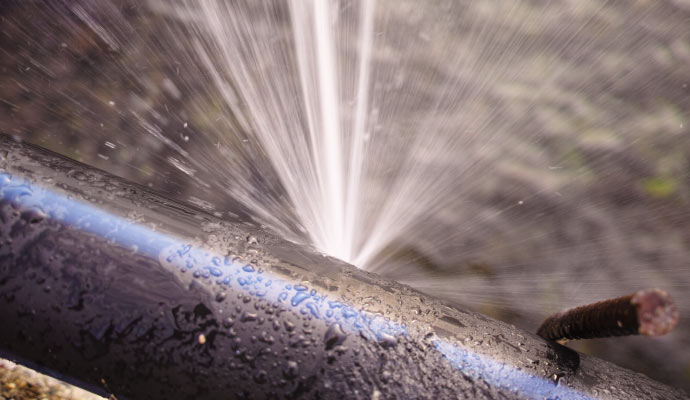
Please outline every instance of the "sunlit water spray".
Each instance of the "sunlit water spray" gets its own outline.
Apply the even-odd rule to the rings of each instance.
[[[420,3],[416,1],[239,1],[197,0],[141,2],[84,0],[36,9],[27,2],[29,20],[59,21],[56,28],[37,41],[25,21],[4,20],[5,40],[23,45],[4,59],[19,77],[3,80],[5,91],[36,95],[32,105],[5,97],[0,128],[193,203],[226,218],[242,212],[289,240],[315,245],[319,250],[439,296],[529,328],[548,312],[653,286],[666,287],[677,299],[682,315],[690,315],[690,302],[682,298],[690,286],[689,187],[687,176],[690,76],[690,10],[685,2],[517,1]],[[686,347],[664,373],[673,374],[688,355]]]
[[[293,1],[288,4],[293,41],[281,42],[281,49],[270,46],[270,38],[261,38],[266,32],[251,30],[253,8],[231,8],[223,1],[190,2],[181,13],[201,21],[197,27],[200,39],[195,48],[211,73],[226,102],[234,108],[238,102],[246,105],[240,128],[252,136],[261,146],[289,197],[296,218],[295,225],[301,228],[315,246],[327,253],[348,261],[356,261],[361,247],[358,243],[360,196],[365,141],[368,136],[369,95],[375,2],[365,2],[355,8],[353,16],[339,14],[344,4],[325,1]],[[337,34],[355,36],[343,42],[360,50],[338,48]],[[260,211],[263,218],[283,210],[269,209]],[[340,62],[349,50],[353,63]],[[213,49],[220,49],[220,56],[213,58]],[[352,26],[340,27],[354,21],[354,31],[348,31]],[[237,54],[247,54],[246,58],[238,61]],[[246,205],[253,210],[257,206],[252,202]],[[267,71],[255,71],[258,65]],[[291,237],[294,232],[281,232]],[[229,74],[223,77],[219,69]]]
[[[475,133],[467,130],[463,136],[451,133],[460,126],[449,122],[457,108],[451,97],[463,94],[457,82],[450,81],[431,105],[431,115],[418,114],[420,121],[414,129],[395,131],[376,121],[378,110],[370,98],[373,83],[382,104],[391,101],[383,97],[391,84],[389,75],[372,83],[375,1],[357,2],[299,1],[289,2],[289,23],[284,26],[270,18],[276,8],[261,6],[229,6],[223,1],[194,1],[177,10],[179,17],[191,19],[198,35],[195,49],[209,71],[226,102],[234,111],[246,104],[239,119],[240,128],[260,144],[288,196],[295,214],[294,226],[301,228],[315,246],[324,252],[371,270],[380,261],[381,252],[405,234],[412,234],[419,219],[462,197],[455,189],[458,173],[471,170],[477,160],[460,161],[461,169],[438,168],[427,164],[468,152]],[[259,214],[275,227],[269,216],[282,211],[262,208]],[[291,30],[291,37],[276,40],[274,31],[283,28]],[[273,31],[252,24],[256,19],[274,24]],[[385,193],[372,193],[379,181],[385,181]],[[394,85],[404,85],[405,73],[394,76]],[[253,201],[246,204],[250,209],[257,209]],[[289,238],[293,232],[283,231]]]
[[[6,129],[21,134],[73,132],[82,144],[92,140],[99,147],[87,161],[144,181],[220,215],[241,211],[290,240],[309,243],[326,253],[470,305],[509,305],[526,312],[555,301],[545,294],[567,285],[568,298],[607,297],[618,264],[636,271],[616,279],[627,292],[655,274],[641,257],[625,258],[638,247],[625,248],[645,231],[606,195],[598,198],[593,188],[624,182],[627,199],[647,195],[685,199],[688,186],[675,178],[681,170],[688,104],[685,88],[688,30],[678,9],[665,5],[624,8],[613,3],[567,2],[551,8],[509,1],[460,7],[452,1],[422,8],[414,2],[358,1],[229,2],[220,0],[150,1],[145,6],[84,0],[30,11],[61,19],[50,41],[28,54],[21,48],[13,54],[24,76],[13,89],[38,94],[38,107],[19,109],[48,110],[44,119],[21,115],[19,128]],[[107,71],[82,72],[80,80],[56,79],[73,59],[87,58],[96,48],[105,54]],[[681,247],[668,247],[663,271],[680,271]],[[30,44],[30,28],[9,24],[5,32]],[[76,146],[40,138],[45,144],[84,160],[90,155],[70,153]],[[75,113],[65,118],[48,95],[57,95]],[[683,208],[663,208],[666,217],[678,221],[687,216]],[[688,281],[656,276],[659,285],[688,285]],[[46,119],[54,115],[67,126],[54,131]],[[639,161],[667,152],[671,154],[658,163]],[[588,269],[586,282],[579,275],[590,265],[608,265],[600,271]],[[50,63],[40,63],[43,54],[51,55]],[[666,21],[663,28],[652,28],[658,20]],[[63,50],[53,55],[50,45]]]
[[[607,3],[573,3],[564,8],[579,18],[563,18],[556,12],[519,2],[501,3],[490,25],[484,24],[487,10],[477,7],[465,14],[451,3],[421,11],[414,3],[389,4],[370,1],[293,1],[288,4],[191,0],[171,10],[194,31],[189,59],[200,59],[238,124],[234,129],[244,133],[266,158],[248,158],[243,162],[271,164],[263,174],[277,176],[277,185],[259,196],[272,192],[280,199],[276,204],[241,194],[253,192],[251,179],[240,192],[230,183],[228,194],[244,203],[256,217],[286,237],[309,242],[326,253],[450,299],[480,306],[487,313],[507,306],[528,314],[541,303],[552,304],[550,284],[569,292],[565,297],[585,302],[611,290],[609,271],[586,281],[578,278],[583,266],[602,263],[601,244],[618,229],[601,212],[582,205],[577,221],[567,221],[563,215],[594,168],[603,176],[617,153],[628,151],[646,137],[633,115],[609,105],[618,101],[614,88],[622,82],[648,77],[645,66],[611,61],[608,53],[644,54],[651,50],[650,38],[633,28],[655,14],[669,11],[648,6],[628,11],[618,19]],[[567,226],[562,234],[558,224],[588,225],[588,219],[612,228],[602,235],[593,230],[585,243],[574,247],[568,239],[553,241],[550,249],[539,249],[539,238],[554,235],[569,237]],[[615,278],[620,290],[633,290],[643,282],[666,286],[678,283],[655,278],[641,262],[632,261],[634,273]],[[592,160],[578,163],[570,145],[561,144],[564,136],[580,138],[575,147]],[[561,267],[531,268],[530,250]],[[579,56],[603,71],[597,80],[577,63]],[[674,132],[681,132],[682,114],[669,125]],[[231,163],[225,168],[229,181],[236,179]],[[661,122],[663,110],[646,113]],[[585,101],[577,93],[599,93]],[[220,141],[231,134],[218,132]],[[655,85],[647,78],[641,85]],[[614,239],[605,246],[619,246]]]

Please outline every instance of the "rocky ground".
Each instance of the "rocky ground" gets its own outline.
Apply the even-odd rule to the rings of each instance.
[[[75,387],[7,361],[0,360],[0,400],[20,400],[24,399],[41,400],[98,400],[102,398]]]

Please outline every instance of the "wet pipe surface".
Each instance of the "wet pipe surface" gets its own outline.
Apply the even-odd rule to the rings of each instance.
[[[248,222],[220,220],[198,209],[163,198],[148,190],[73,161],[3,136],[0,140],[0,321],[0,355],[35,367],[101,393],[113,392],[118,398],[144,399],[285,398],[464,398],[476,399],[535,398],[585,399],[596,398],[689,398],[685,393],[600,360],[588,357],[481,315],[453,308],[404,286],[384,280],[302,246],[279,239]]]

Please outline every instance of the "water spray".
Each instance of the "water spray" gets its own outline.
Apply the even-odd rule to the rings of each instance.
[[[320,397],[324,398],[558,398],[590,399],[607,390],[610,398],[688,398],[684,393],[627,370],[574,351],[479,314],[452,307],[427,296],[275,236],[248,221],[224,221],[191,206],[182,204],[103,172],[3,135],[0,141],[0,355],[103,395],[114,393],[117,398],[180,399]]]

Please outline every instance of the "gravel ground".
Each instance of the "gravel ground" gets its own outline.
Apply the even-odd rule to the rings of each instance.
[[[690,191],[690,2],[565,1],[556,3],[536,1],[439,2],[421,11],[416,2],[381,2],[377,19],[387,21],[374,55],[375,71],[396,71],[403,86],[382,89],[386,146],[404,148],[410,135],[428,126],[430,120],[443,118],[443,130],[449,134],[475,128],[492,134],[465,140],[462,153],[421,162],[440,170],[460,170],[472,166],[448,187],[461,198],[417,226],[418,233],[390,248],[397,268],[378,267],[377,272],[532,331],[549,312],[652,286],[667,288],[678,301],[682,320],[676,332],[662,339],[631,338],[573,343],[574,347],[690,391]],[[179,156],[173,146],[183,146],[192,156],[221,158],[218,150],[202,138],[224,114],[218,93],[188,89],[203,87],[206,77],[193,65],[182,65],[181,50],[168,42],[170,19],[133,2],[99,3],[97,16],[120,15],[121,19],[102,22],[110,36],[97,33],[62,3],[7,1],[0,5],[0,130],[154,188],[176,198],[216,210],[243,210],[214,185],[213,171],[198,171],[193,179],[170,160]],[[438,112],[434,104],[445,96],[453,99],[452,118]],[[463,95],[443,91],[451,81],[464,86]],[[87,0],[72,3],[91,11]],[[164,42],[167,53],[155,51]]]
[[[103,400],[103,398],[39,373],[7,361],[0,359],[0,400],[20,400],[24,399],[41,400]]]

